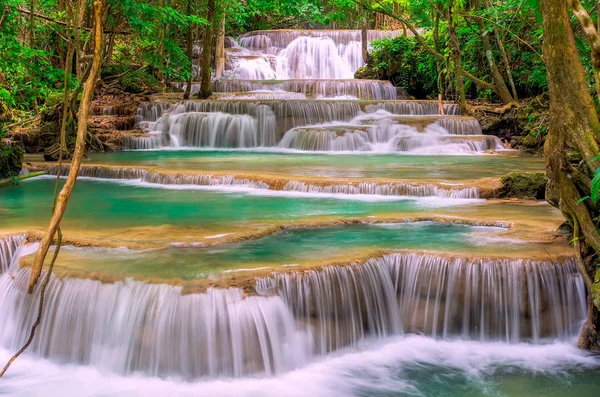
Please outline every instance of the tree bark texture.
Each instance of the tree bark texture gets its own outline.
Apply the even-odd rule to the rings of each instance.
[[[590,178],[600,163],[596,158],[599,152],[597,142],[600,137],[600,124],[593,100],[588,90],[584,70],[579,58],[565,0],[539,0],[542,17],[544,34],[543,51],[546,64],[550,97],[550,120],[548,136],[545,145],[547,175],[550,180],[549,191],[554,191],[559,197],[549,201],[559,208],[567,220],[573,227],[573,243],[580,272],[590,295],[594,289],[594,274],[600,248],[600,235],[596,229],[595,220],[599,214],[597,206],[588,199],[580,202],[582,198],[590,195],[591,187]],[[583,325],[579,340],[579,346],[588,349],[597,348],[598,308],[589,299],[588,318]]]

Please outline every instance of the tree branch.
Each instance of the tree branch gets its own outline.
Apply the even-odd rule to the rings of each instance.
[[[64,26],[69,25],[65,22],[48,16],[37,12],[33,12],[33,16],[36,18],[45,20]],[[128,31],[118,31],[112,30],[114,31],[104,31],[104,34],[113,34],[128,35],[132,33]],[[27,10],[20,7],[16,7],[16,10],[21,13],[26,15],[30,15],[32,14],[30,10]],[[93,28],[81,27],[81,29],[88,31],[93,31]]]

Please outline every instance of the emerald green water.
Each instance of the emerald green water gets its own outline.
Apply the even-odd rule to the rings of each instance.
[[[134,166],[155,166],[162,170],[227,171],[286,174],[317,177],[358,178],[385,178],[458,181],[489,177],[497,177],[512,171],[544,171],[544,160],[540,158],[516,156],[498,156],[492,155],[470,156],[413,156],[393,154],[372,154],[350,155],[288,153],[273,153],[250,151],[221,151],[209,150],[185,151],[135,151],[100,153],[90,154],[89,162],[111,165]]]
[[[265,196],[232,192],[228,193],[199,190],[174,190],[137,186],[126,182],[89,180],[85,178],[78,180],[62,225],[67,229],[73,227],[92,231],[97,229],[170,225],[188,227],[218,228],[258,221],[288,222],[298,218],[308,218],[317,216],[362,217],[377,213],[410,212],[421,210],[430,204],[442,206],[451,205],[457,202],[447,199],[382,201],[368,202],[339,199],[307,197],[301,195],[277,196]],[[0,189],[0,214],[2,221],[0,228],[19,227],[24,230],[33,227],[47,226],[50,215],[55,178],[42,177],[21,182],[19,186]]]
[[[259,239],[207,247],[171,247],[163,249],[136,251],[119,249],[67,248],[59,255],[58,265],[68,268],[121,275],[187,279],[204,278],[235,269],[252,269],[260,267],[298,266],[314,261],[324,264],[335,259],[354,259],[354,255],[360,255],[382,249],[424,249],[445,252],[478,252],[485,248],[486,235],[501,236],[504,229],[458,225],[443,225],[430,222],[369,225],[368,224],[310,229],[287,230]],[[495,240],[495,246],[506,251],[517,250],[519,245],[509,241]]]

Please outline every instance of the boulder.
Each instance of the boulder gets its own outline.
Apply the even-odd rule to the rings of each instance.
[[[544,172],[512,172],[505,175],[501,179],[502,189],[502,196],[505,197],[528,198],[537,199],[545,199],[546,187],[548,179]]]

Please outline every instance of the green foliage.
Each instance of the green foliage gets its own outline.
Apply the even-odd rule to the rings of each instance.
[[[374,71],[384,78],[389,79],[394,85],[403,87],[409,95],[424,99],[428,95],[433,95],[437,90],[437,69],[435,61],[413,37],[399,36],[393,39],[384,39],[373,42],[370,65]],[[432,34],[429,32],[423,35],[424,40],[432,46]]]
[[[61,70],[53,65],[52,61],[54,46],[50,44],[57,36],[50,26],[43,24],[35,24],[34,37],[43,37],[48,41],[48,45],[34,48],[29,47],[21,37],[24,24],[23,16],[16,10],[16,6],[20,5],[21,1],[11,0],[0,0],[0,10],[4,10],[7,5],[10,10],[0,33],[0,55],[0,86],[0,99],[12,107],[19,109],[27,109],[36,103],[43,106],[46,98],[54,92],[56,84],[62,77]]]
[[[20,146],[14,145],[7,145],[4,141],[0,140],[0,179],[11,178],[17,176],[21,170],[22,166],[24,151]]]

